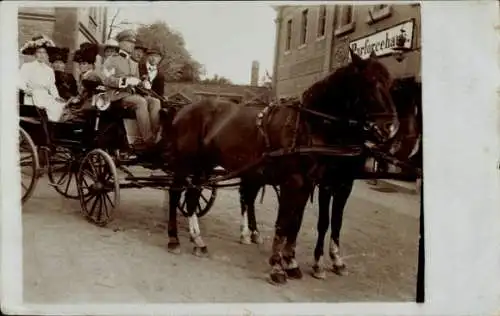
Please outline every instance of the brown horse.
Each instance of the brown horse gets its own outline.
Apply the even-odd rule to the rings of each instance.
[[[351,51],[351,62],[310,87],[299,104],[287,104],[271,106],[262,112],[256,107],[244,107],[229,102],[205,100],[189,105],[179,110],[163,137],[169,140],[168,161],[169,169],[174,170],[174,180],[170,191],[168,233],[169,237],[168,248],[170,252],[180,252],[180,243],[178,237],[176,211],[182,189],[186,188],[186,204],[191,239],[195,245],[194,250],[195,255],[205,255],[208,251],[202,237],[195,211],[200,197],[201,185],[210,175],[215,166],[221,166],[233,176],[241,178],[243,182],[258,182],[280,185],[279,207],[271,256],[269,262],[272,267],[271,280],[276,283],[285,283],[287,278],[300,278],[302,273],[295,259],[296,240],[301,226],[304,209],[315,183],[321,176],[325,162],[322,153],[316,154],[312,151],[300,152],[304,147],[317,146],[337,146],[337,152],[356,153],[350,146],[363,143],[369,135],[381,143],[393,138],[399,126],[398,116],[390,94],[391,77],[385,66],[372,57],[367,60],[362,59]],[[265,155],[273,151],[279,155]]]
[[[315,262],[313,268],[313,277],[322,278],[326,276],[322,261],[323,256],[324,242],[327,230],[331,226],[331,237],[329,249],[329,254],[333,264],[333,271],[341,276],[347,273],[347,268],[340,254],[340,234],[345,206],[350,195],[355,179],[364,177],[363,173],[366,165],[368,156],[362,155],[355,157],[348,157],[338,158],[326,169],[322,179],[318,182],[319,192],[318,196],[319,212],[317,225],[318,237],[314,253]],[[422,132],[421,123],[421,85],[412,80],[402,80],[392,87],[391,96],[396,106],[401,124],[399,129],[394,138],[384,146],[386,151],[401,161],[407,161],[411,167],[421,168],[422,164],[419,158],[419,136]],[[242,224],[240,228],[240,240],[242,244],[263,243],[257,227],[255,212],[255,201],[262,184],[258,183],[243,183],[240,187],[240,199],[242,219]],[[330,215],[330,202],[331,204],[331,218]]]

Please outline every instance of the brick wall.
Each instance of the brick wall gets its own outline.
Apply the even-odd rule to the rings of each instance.
[[[324,38],[317,38],[318,20],[320,5],[313,6],[281,6],[277,15],[277,35],[274,82],[277,95],[281,97],[298,96],[309,86],[326,75],[331,71],[347,63],[349,59],[348,45],[350,40],[365,36],[407,20],[411,18],[415,19],[414,38],[413,47],[420,47],[420,7],[416,5],[391,5],[391,14],[385,18],[381,19],[374,23],[370,23],[368,11],[374,6],[370,5],[356,5],[353,11],[354,29],[339,36],[335,35],[336,23],[341,13],[341,5],[326,5],[327,10],[325,34]],[[407,54],[402,62],[398,62],[391,56],[382,57],[381,61],[388,67],[395,78],[414,76],[420,79],[420,71],[421,57],[420,52],[416,51]],[[300,46],[301,14],[304,9],[309,9],[306,45]],[[290,51],[285,52],[287,22],[292,18],[292,38]]]
[[[24,19],[19,19],[18,26],[18,47],[20,47],[34,36],[41,34],[45,34],[51,38],[54,30],[54,21],[31,20],[22,18]]]
[[[57,46],[64,47],[70,49],[69,61],[67,70],[77,75],[73,68],[75,64],[71,63],[73,52],[78,48],[79,44],[85,41],[98,42],[102,41],[106,27],[103,24],[106,20],[107,9],[102,7],[97,9],[97,28],[91,33],[86,26],[89,21],[88,16],[89,12],[88,8],[64,7],[21,7],[18,13],[18,46],[22,45],[36,35],[43,34],[51,38]],[[20,56],[21,63],[32,59],[28,56]]]
[[[334,36],[333,41],[334,50],[332,52],[332,69],[336,69],[346,62],[348,51],[348,42],[372,34],[410,19],[415,19],[413,39],[413,47],[420,47],[421,43],[421,18],[419,5],[396,5],[390,5],[390,15],[373,23],[370,22],[369,11],[374,6],[370,5],[358,5],[354,7],[353,14],[353,19],[355,22],[355,28],[350,32],[345,33],[339,36]],[[421,56],[419,51],[414,51],[406,54],[405,59],[401,62],[397,62],[393,56],[389,55],[379,58],[391,72],[395,78],[399,78],[411,76],[420,77],[421,67]]]
[[[332,29],[334,6],[331,5],[327,6],[325,30],[325,36],[318,36],[318,26],[320,6],[291,6],[283,8],[277,29],[280,33],[277,51],[275,73],[276,81],[275,83],[277,95],[281,97],[297,95],[301,93],[313,83],[324,76],[326,72],[327,59],[329,50],[329,38],[328,34]],[[308,23],[305,44],[301,45],[300,40],[302,13],[306,8],[308,11]],[[287,22],[292,19],[292,30],[291,49],[286,52],[286,34]]]

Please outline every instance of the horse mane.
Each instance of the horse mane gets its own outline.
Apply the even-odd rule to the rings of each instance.
[[[375,86],[376,83],[382,83],[388,90],[392,83],[391,76],[386,67],[375,58],[371,57],[364,60],[355,55],[355,60],[344,66],[340,67],[322,79],[313,84],[303,92],[301,103],[302,108],[337,117],[341,121],[334,124],[325,125],[325,120],[320,117],[312,115],[308,116],[308,120],[312,133],[320,133],[334,138],[339,137],[345,139],[345,135],[352,135],[353,139],[358,139],[362,132],[361,127],[349,125],[348,120],[352,119],[357,120],[363,117],[364,108],[353,108],[364,106],[363,101],[369,99],[368,93],[372,93],[364,87]],[[361,103],[357,102],[361,99]]]
[[[348,64],[337,69],[319,81],[316,82],[303,92],[302,97],[302,105],[304,108],[334,115],[345,115],[360,91],[359,87],[367,80],[377,80],[392,85],[391,76],[388,70],[384,65],[374,58],[370,58],[365,60],[360,60],[358,66],[351,62]],[[365,78],[361,77],[362,73]]]
[[[346,89],[349,84],[348,82],[352,80],[350,73],[352,67],[350,63],[349,65],[339,68],[327,76],[313,84],[302,93],[302,104],[303,108],[324,112],[326,107],[330,108],[328,112],[332,110],[338,110],[347,102],[349,91]]]

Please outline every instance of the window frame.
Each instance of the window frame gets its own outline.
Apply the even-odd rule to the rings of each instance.
[[[318,21],[317,36],[317,40],[325,38],[326,34],[326,26],[327,14],[327,10],[326,5],[320,5],[318,13]]]
[[[393,9],[393,5],[391,4],[381,4],[386,6],[382,8],[378,8],[379,5],[374,5],[370,8],[369,8],[366,20],[366,23],[370,25],[374,24],[382,20],[389,18],[392,14]]]
[[[289,19],[288,19],[286,23],[285,35],[285,48],[284,52],[286,53],[291,51],[292,46],[292,42],[293,36],[292,38],[293,28],[293,19],[291,18]]]
[[[338,18],[340,18],[336,20],[341,22],[336,27],[335,32],[334,32],[336,36],[341,36],[354,31],[356,25],[355,16],[355,6],[353,5],[344,5],[340,7],[340,11],[335,13]],[[343,17],[344,13],[347,8],[350,8],[351,12],[350,16],[350,20],[351,21],[346,24],[341,24],[342,22]]]
[[[309,22],[308,20],[309,12],[309,8],[308,8],[301,10],[301,25],[299,37],[299,49],[306,46],[307,45],[308,27]]]

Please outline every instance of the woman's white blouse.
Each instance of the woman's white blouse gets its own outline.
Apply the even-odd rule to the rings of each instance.
[[[53,69],[45,63],[42,63],[35,60],[35,61],[25,63],[21,66],[20,73],[20,78],[19,89],[31,91],[32,95],[31,97],[25,97],[24,104],[31,104],[46,109],[49,120],[54,121],[59,120],[64,108],[65,104],[55,100],[60,97],[55,82],[55,75]]]

